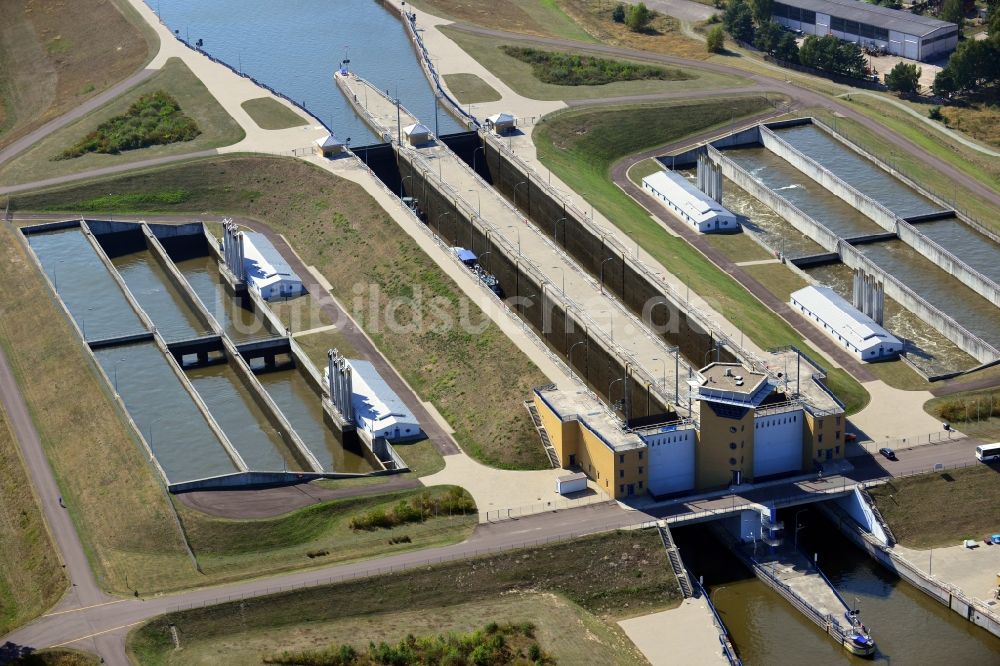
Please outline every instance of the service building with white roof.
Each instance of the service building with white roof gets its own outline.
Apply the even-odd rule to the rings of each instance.
[[[392,443],[404,442],[421,438],[424,436],[416,418],[394,391],[387,384],[369,361],[352,359],[348,361],[352,370],[352,402],[356,425],[366,431],[374,438],[383,438]]]
[[[264,300],[286,297],[295,297],[305,293],[301,280],[267,238],[262,234],[254,232],[242,232],[243,240],[244,263],[247,285],[259,293]]]
[[[821,36],[829,35],[864,46],[882,47],[890,54],[921,61],[949,53],[957,47],[958,27],[952,23],[855,0],[783,0],[773,3],[772,19],[781,25],[803,33]]]
[[[837,341],[862,361],[876,361],[897,356],[902,350],[903,346],[902,342],[873,320],[855,308],[831,288],[823,286],[808,286],[791,294],[791,305],[823,329],[829,336]]]
[[[643,178],[642,183],[643,188],[679,217],[702,233],[721,231],[737,231],[740,225],[737,216],[724,207],[707,194],[701,191],[685,177],[674,172],[660,171]]]

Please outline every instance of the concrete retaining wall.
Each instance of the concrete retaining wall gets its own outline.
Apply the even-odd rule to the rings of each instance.
[[[49,232],[72,228],[76,227],[80,227],[83,220],[71,220],[23,226],[19,228],[20,232],[25,235],[29,235]]]
[[[142,227],[148,249],[170,280],[175,289],[179,291],[185,303],[196,315],[200,323],[216,334],[222,335],[221,327],[212,315],[207,310],[169,256],[158,237],[149,226],[143,223]],[[202,232],[201,225],[197,225],[196,235],[190,234],[193,238],[197,238]],[[189,234],[175,234],[172,236],[180,236]]]
[[[656,158],[665,168],[672,170],[689,168],[695,166],[698,155],[702,153],[706,145],[721,149],[727,149],[760,145],[760,125],[753,126],[725,136],[702,145],[671,155],[663,155]]]
[[[790,163],[830,192],[850,205],[887,231],[893,233],[939,267],[994,304],[1000,306],[1000,285],[974,269],[944,247],[925,236],[915,228],[883,205],[853,187],[811,158],[803,154],[766,127],[761,127],[761,139],[764,146]]]

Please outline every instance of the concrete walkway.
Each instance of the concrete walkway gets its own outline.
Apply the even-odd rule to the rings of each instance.
[[[491,468],[476,461],[464,453],[446,456],[444,470],[420,480],[426,485],[457,485],[466,489],[476,501],[481,523],[504,519],[509,515],[519,517],[556,510],[611,501],[592,480],[588,480],[588,491],[574,494],[572,498],[561,497],[556,491],[556,479],[568,473],[562,469],[555,469],[531,471],[514,471]]]
[[[977,541],[977,548],[969,549],[958,543],[952,546],[923,550],[908,548],[898,544],[893,547],[893,552],[902,557],[915,567],[947,585],[957,587],[966,595],[982,601],[986,603],[997,600],[996,594],[998,589],[997,577],[1000,573],[1000,545],[984,545],[983,540],[987,535],[969,535]],[[1000,602],[993,606],[995,612],[1000,612]],[[994,531],[1000,532],[1000,521]]]
[[[619,626],[640,650],[652,666],[679,666],[721,664],[729,663],[722,653],[718,632],[714,624],[714,619],[704,598],[687,598],[677,608],[617,622]]]
[[[871,397],[869,404],[862,410],[850,418],[851,422],[875,443],[943,432],[941,422],[924,411],[923,405],[934,396],[928,391],[906,391],[894,388],[879,380],[862,383]]]

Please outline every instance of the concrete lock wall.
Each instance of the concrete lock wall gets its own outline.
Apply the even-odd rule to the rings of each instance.
[[[783,217],[804,234],[815,241],[830,252],[836,252],[840,238],[825,226],[803,212],[786,199],[753,177],[750,173],[712,146],[707,146],[707,153],[712,162],[720,166],[724,176]]]
[[[625,363],[614,353],[606,349],[604,343],[575,317],[571,317],[574,323],[567,325],[565,309],[560,299],[553,294],[551,285],[535,277],[517,256],[504,245],[489,238],[475,215],[469,216],[453,200],[439,192],[427,171],[416,169],[405,157],[398,160],[404,195],[417,197],[425,224],[447,244],[466,247],[482,258],[482,266],[497,279],[509,307],[534,328],[536,334],[565,359],[574,371],[589,384],[594,391],[611,402],[622,399],[622,387],[614,385],[612,398],[607,395],[611,381],[628,375],[629,416],[635,418],[665,413],[667,408],[650,388],[625,369]],[[575,349],[571,359],[566,358],[568,353],[578,341],[584,343]],[[571,228],[568,238],[574,235]],[[621,272],[617,277],[620,286]]]
[[[840,241],[839,252],[843,263],[851,269],[862,269],[869,274],[873,274],[883,281],[886,295],[892,298],[943,334],[962,349],[982,363],[988,363],[1000,357],[1000,351],[963,327],[951,317],[932,305],[892,275],[883,271],[858,250],[845,241]]]
[[[972,268],[944,247],[926,237],[911,225],[884,206],[858,190],[786,142],[764,126],[761,131],[761,138],[764,146],[790,163],[830,192],[850,205],[890,233],[896,233],[898,237],[938,266],[994,304],[1000,306],[1000,285]]]
[[[702,145],[671,155],[663,155],[656,158],[666,169],[672,170],[689,168],[695,166],[698,155],[703,153],[706,145],[721,149],[735,148],[749,146],[760,145],[760,125],[756,125],[725,136]],[[795,124],[799,121],[787,121]]]
[[[534,177],[530,177],[491,141],[483,140],[476,161],[476,170],[502,194],[509,198],[526,218],[595,278],[601,281],[603,264],[603,286],[646,323],[652,324],[668,344],[680,347],[682,354],[696,366],[702,362],[707,352],[716,348],[717,337],[688,314],[683,304],[667,295],[636,267],[629,253],[619,246],[611,246],[604,237],[594,232]],[[737,358],[726,349],[721,352],[722,361],[733,362]]]
[[[200,323],[216,334],[221,335],[221,328],[181,274],[158,238],[145,222],[143,228],[147,248],[166,274],[172,285],[181,295],[185,303],[196,315]],[[196,239],[199,246],[204,235],[200,224],[198,225],[185,225],[196,229],[195,234],[175,234],[171,237],[177,239]]]

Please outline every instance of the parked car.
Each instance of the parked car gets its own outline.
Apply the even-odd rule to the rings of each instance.
[[[896,454],[891,448],[887,447],[883,447],[879,449],[879,453],[884,457],[889,460],[897,460]]]

